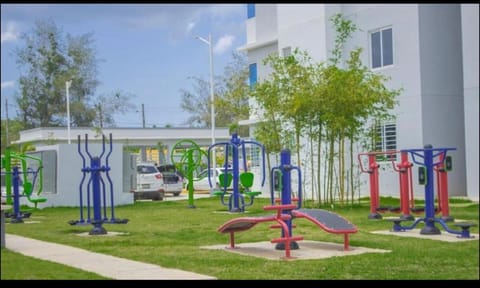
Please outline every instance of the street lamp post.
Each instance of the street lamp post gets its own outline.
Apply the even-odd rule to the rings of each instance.
[[[212,146],[215,142],[215,118],[214,97],[214,83],[213,62],[213,47],[212,43],[211,34],[209,34],[208,39],[208,40],[202,37],[198,36],[194,37],[197,39],[205,43],[209,46],[210,66],[210,83],[211,116],[211,136]],[[215,149],[213,149],[212,152],[213,157],[212,161],[213,165],[213,168],[216,168],[216,160]]]
[[[65,84],[66,84],[66,91],[67,109],[67,130],[68,140],[68,144],[71,144],[70,124],[70,111],[69,94],[69,89],[72,82],[72,80],[67,80]]]

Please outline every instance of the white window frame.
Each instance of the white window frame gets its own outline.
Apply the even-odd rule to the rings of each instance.
[[[370,65],[371,69],[374,70],[384,69],[385,68],[394,66],[395,62],[394,35],[394,31],[393,26],[388,26],[370,31],[369,34],[368,41],[370,49],[369,51]],[[388,30],[389,29],[393,30],[392,31],[392,44],[391,42],[392,50],[392,64],[384,65],[383,60],[383,56],[384,52],[383,45],[384,45],[382,33],[384,30]],[[372,38],[372,34],[379,32],[380,32],[380,58],[381,62],[380,66],[376,67],[373,67],[373,53]]]
[[[374,151],[379,152],[384,152],[388,151],[397,150],[397,125],[393,121],[374,126],[376,138],[374,145]],[[394,154],[385,155],[385,157],[381,156],[377,157],[377,161],[388,161],[397,159],[396,153]]]

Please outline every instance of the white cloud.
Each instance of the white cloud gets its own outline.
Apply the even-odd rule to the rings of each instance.
[[[186,32],[189,33],[190,33],[192,29],[196,26],[196,23],[194,22],[189,22],[187,25]]]
[[[1,39],[1,45],[5,42],[11,41],[15,41],[18,39],[19,33],[17,26],[15,22],[7,21],[9,22],[3,23],[2,22]],[[3,87],[3,82],[2,84],[2,89]]]
[[[11,88],[14,87],[15,83],[14,81],[3,81],[5,82],[1,82],[1,89]],[[3,34],[2,35],[3,37]],[[3,41],[3,38],[2,39]]]
[[[227,50],[231,47],[235,38],[233,35],[228,35],[221,37],[216,44],[213,49],[214,53],[221,54]]]

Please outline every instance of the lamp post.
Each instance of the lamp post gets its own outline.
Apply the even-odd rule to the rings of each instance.
[[[69,94],[69,89],[72,82],[72,80],[67,80],[65,84],[66,84],[66,91],[67,109],[67,130],[68,140],[68,144],[71,144],[70,126],[70,111]]]
[[[208,40],[202,37],[198,36],[194,37],[197,39],[205,43],[209,46],[210,66],[210,82],[211,114],[211,136],[212,146],[215,142],[215,118],[214,97],[214,85],[213,74],[213,47],[212,43],[211,34],[209,34],[208,39]],[[216,168],[216,160],[215,149],[212,150],[213,160],[212,158],[213,168]]]

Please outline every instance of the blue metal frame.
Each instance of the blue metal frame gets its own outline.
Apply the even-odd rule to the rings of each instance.
[[[271,169],[270,194],[271,192],[271,204],[274,205],[274,199],[275,201],[274,192],[274,176],[276,171],[280,171],[282,179],[281,205],[285,205],[292,204],[291,193],[291,171],[293,170],[297,171],[298,175],[298,196],[297,209],[301,209],[303,196],[302,195],[302,177],[300,168],[296,166],[291,166],[291,154],[289,149],[283,149],[280,154],[280,166],[276,166]],[[290,236],[294,235],[292,234],[292,219],[284,220],[288,227],[288,231]],[[284,243],[277,243],[276,248],[277,250],[281,250],[285,249]],[[294,240],[290,244],[292,249],[298,249],[298,245]],[[282,237],[285,237],[285,233],[282,229]],[[287,212],[291,215],[291,210]]]
[[[69,221],[69,224],[74,225],[82,225],[91,224],[95,227],[88,233],[91,235],[100,235],[107,234],[106,230],[102,225],[103,223],[118,224],[126,224],[129,219],[121,219],[115,218],[114,211],[114,196],[113,183],[109,174],[110,169],[108,162],[110,156],[113,150],[112,134],[109,135],[109,142],[110,148],[105,160],[107,165],[101,166],[101,160],[105,152],[105,135],[102,135],[102,151],[100,155],[96,157],[92,156],[88,149],[88,134],[85,134],[85,152],[88,156],[90,160],[90,167],[86,167],[86,158],[82,153],[80,143],[80,135],[78,135],[78,152],[82,160],[82,170],[83,175],[79,185],[80,213],[80,219]],[[106,185],[102,177],[102,172],[105,172],[105,174],[109,183],[110,192],[111,219],[107,217]],[[90,177],[87,184],[87,199],[86,203],[87,211],[87,220],[84,219],[83,211],[84,207],[83,200],[83,186],[87,173],[90,173]],[[92,197],[93,205],[93,219],[91,219],[91,202],[90,197]],[[103,210],[103,219],[102,216],[102,208]]]
[[[225,146],[225,163],[224,167],[225,171],[228,171],[228,161],[229,149],[232,149],[233,193],[229,198],[228,205],[225,201],[225,196],[227,191],[227,187],[223,187],[223,192],[220,199],[223,206],[228,206],[230,212],[244,212],[246,207],[253,205],[254,197],[250,197],[250,202],[246,203],[243,195],[239,191],[239,149],[241,149],[245,170],[247,169],[246,151],[245,146],[246,144],[257,145],[262,149],[262,180],[261,184],[263,188],[265,181],[265,149],[263,145],[258,142],[254,141],[241,140],[236,133],[233,133],[230,142],[221,142],[212,144],[208,150],[208,180],[211,188],[212,186],[211,179],[211,172],[212,168],[210,162],[211,154],[211,150],[217,146]],[[213,167],[214,170],[217,167]]]
[[[448,233],[459,235],[458,238],[471,238],[468,228],[461,231],[450,229],[442,218],[435,217],[434,198],[434,194],[433,167],[443,163],[443,161],[438,161],[434,162],[434,159],[443,153],[446,158],[447,151],[457,150],[454,148],[433,148],[432,145],[425,145],[423,149],[405,149],[400,151],[405,152],[409,152],[412,156],[412,162],[419,165],[425,166],[426,169],[427,179],[425,187],[425,217],[419,218],[410,226],[403,226],[398,223],[394,223],[393,231],[397,232],[401,231],[410,230],[416,227],[420,222],[424,222],[425,226],[421,229],[420,234],[427,235],[434,235],[441,234],[440,230],[435,226],[435,222],[440,224]]]

